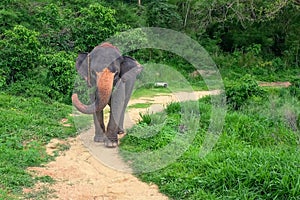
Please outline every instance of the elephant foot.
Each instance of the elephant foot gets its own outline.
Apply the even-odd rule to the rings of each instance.
[[[95,135],[94,138],[94,142],[104,142],[105,141],[105,137],[102,135]]]
[[[104,142],[106,147],[110,148],[114,148],[118,146],[118,135],[116,134],[108,134],[106,135],[107,137]]]
[[[107,148],[116,148],[118,145],[118,140],[114,141],[116,140],[112,141],[108,139],[105,139],[104,143]]]

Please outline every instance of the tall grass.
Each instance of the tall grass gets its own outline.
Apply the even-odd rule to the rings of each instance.
[[[137,173],[140,179],[157,184],[161,191],[173,199],[246,199],[300,199],[300,165],[299,142],[299,116],[300,104],[294,102],[291,96],[281,96],[279,91],[274,93],[267,99],[255,100],[236,111],[232,110],[227,113],[222,134],[211,152],[205,158],[199,157],[199,150],[203,143],[208,127],[210,115],[210,106],[207,99],[199,100],[200,113],[199,120],[200,125],[195,137],[188,148],[176,161],[161,169],[145,173]],[[176,110],[176,106],[170,105],[169,110],[177,111],[167,115],[158,131],[154,125],[141,124],[129,131],[129,137],[125,137],[121,144],[124,158],[129,160],[133,168],[138,172],[153,161],[145,160],[143,164],[140,158],[129,157],[125,152],[142,152],[153,148],[157,151],[169,144],[176,134],[180,134],[173,127],[178,127],[180,111]],[[297,119],[293,126],[287,121]],[[293,112],[296,118],[286,117]],[[144,134],[149,134],[146,139],[141,139]],[[140,139],[135,137],[138,131]],[[158,166],[161,161],[157,159]],[[287,108],[290,109],[287,115]],[[278,112],[275,116],[274,112]]]

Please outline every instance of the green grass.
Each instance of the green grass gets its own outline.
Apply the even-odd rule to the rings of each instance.
[[[299,131],[300,123],[299,115],[300,109],[300,102],[282,91],[286,90],[281,88],[279,92],[274,92],[267,98],[259,101],[255,100],[236,111],[228,111],[222,133],[217,143],[209,154],[203,158],[198,155],[204,140],[210,120],[210,106],[208,98],[199,100],[200,115],[197,120],[193,119],[193,123],[182,120],[184,116],[177,106],[172,104],[169,112],[160,114],[150,115],[150,119],[156,119],[155,123],[141,123],[128,131],[128,136],[124,138],[121,144],[121,154],[125,160],[128,160],[140,179],[147,182],[152,182],[158,185],[161,192],[166,194],[173,199],[225,199],[300,199],[300,135]],[[144,173],[138,173],[148,169],[150,165],[160,165],[165,160],[160,160],[159,153],[164,151],[164,147],[170,148],[169,153],[179,152],[182,147],[179,140],[174,148],[170,143],[181,137],[183,141],[189,134],[188,130],[198,119],[199,125],[194,139],[190,142],[190,146],[172,163],[158,170],[148,171]],[[182,125],[187,126],[187,132],[183,133],[178,129]],[[143,152],[152,152],[155,156],[144,156]],[[158,120],[158,116],[165,116]]]
[[[58,103],[49,104],[42,101],[38,98],[24,98],[2,94],[0,96],[0,133],[0,172],[1,176],[0,183],[0,199],[14,199],[21,195],[22,188],[27,187],[32,187],[36,182],[45,179],[42,177],[34,177],[27,172],[26,168],[30,166],[38,166],[49,161],[49,160],[53,158],[46,154],[45,149],[45,145],[53,138],[66,138],[77,134],[72,117],[68,115],[72,113],[72,107]],[[67,118],[72,127],[65,127],[59,122],[63,118]]]
[[[151,97],[161,95],[167,95],[173,93],[186,91],[187,92],[200,91],[205,90],[209,90],[205,87],[203,87],[200,85],[194,84],[196,85],[191,84],[191,88],[185,89],[187,88],[171,88],[173,89],[167,88],[163,88],[155,87],[149,86],[151,87],[145,86],[147,87],[143,86],[134,90],[133,95],[132,93],[131,99],[137,99],[143,97]],[[206,84],[203,82],[197,82],[200,84]]]
[[[131,99],[137,99],[141,97],[151,97],[155,96],[159,94],[169,94],[172,92],[167,88],[149,88],[141,87],[134,91],[131,97]]]
[[[147,97],[151,97],[160,94],[165,94],[179,92],[183,91],[187,92],[191,92],[201,90],[207,90],[207,87],[203,79],[199,76],[195,78],[190,77],[189,74],[181,69],[176,68],[176,64],[171,64],[167,65],[154,63],[145,63],[143,72],[140,74],[136,83],[137,89],[133,92],[132,98]],[[168,88],[156,87],[154,86],[156,82],[165,82],[168,84]]]
[[[150,107],[152,104],[153,103],[136,103],[138,104],[134,104],[127,107],[130,109],[133,109],[146,108]]]

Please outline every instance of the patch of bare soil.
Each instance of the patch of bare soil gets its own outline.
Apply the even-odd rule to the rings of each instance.
[[[149,184],[142,182],[130,173],[132,169],[119,157],[118,148],[113,149],[105,148],[102,143],[93,143],[94,127],[84,132],[75,138],[68,139],[67,141],[62,141],[55,139],[50,142],[47,146],[47,153],[52,154],[56,147],[61,145],[68,144],[70,148],[54,159],[56,160],[47,164],[43,167],[32,167],[28,169],[29,171],[37,176],[50,176],[55,180],[55,184],[37,184],[34,189],[24,189],[24,193],[28,193],[33,191],[37,192],[46,187],[48,191],[55,191],[48,199],[75,200],[124,200],[128,199],[141,200],[147,199],[160,200],[168,199],[168,197],[160,193],[157,186],[153,184]],[[135,124],[139,119],[139,113],[162,111],[166,104],[175,101],[195,100],[206,95],[218,94],[218,91],[203,91],[191,93],[183,92],[170,95],[156,96],[152,98],[142,98],[133,100],[128,104],[133,105],[139,103],[152,103],[151,107],[146,109],[139,109],[133,108],[128,110],[125,119],[126,129]]]
[[[260,81],[259,86],[266,87],[288,87],[292,84],[289,82],[261,82]]]

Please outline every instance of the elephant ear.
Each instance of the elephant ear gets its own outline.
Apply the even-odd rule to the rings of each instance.
[[[88,53],[80,53],[77,58],[76,63],[76,68],[78,73],[86,80],[87,80],[88,74],[88,66],[87,61]]]
[[[143,68],[134,58],[127,56],[123,56],[123,59],[121,64],[120,75],[121,78],[126,76],[126,77],[130,76],[134,76],[136,77],[143,69]]]

